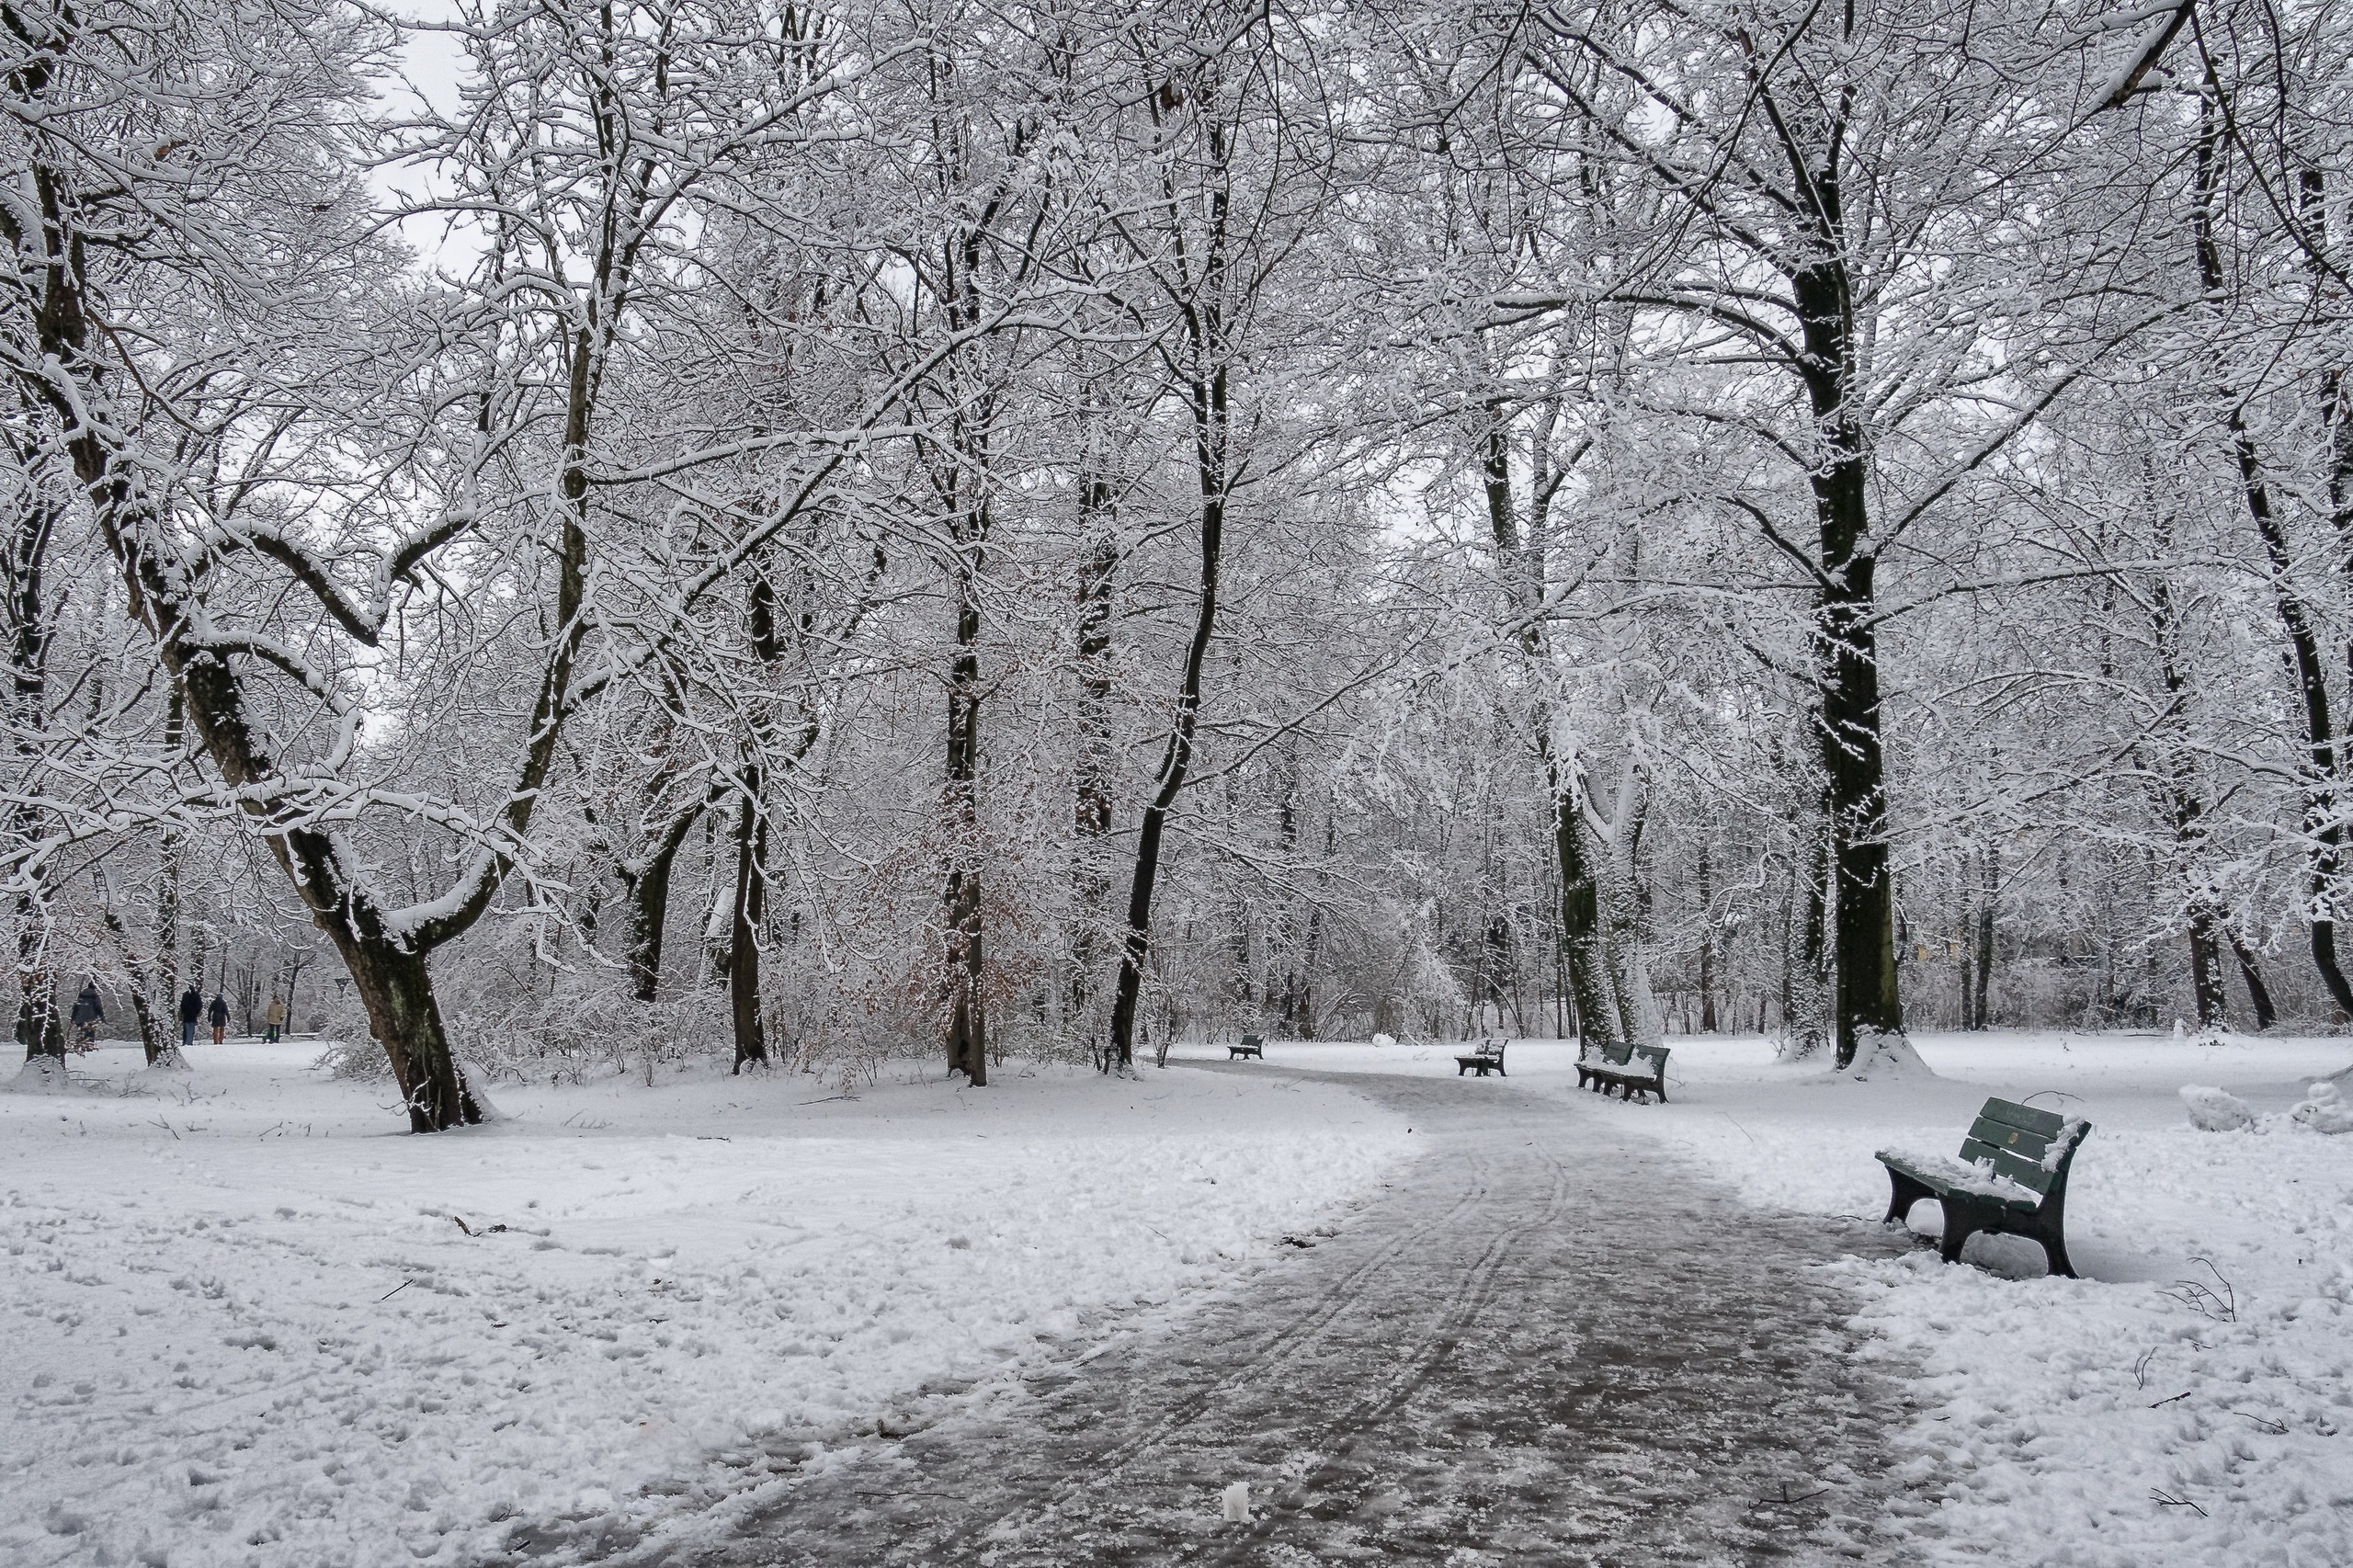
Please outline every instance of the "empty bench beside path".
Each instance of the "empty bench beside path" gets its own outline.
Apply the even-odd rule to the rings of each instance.
[[[1470,1053],[1456,1056],[1459,1077],[1467,1072],[1473,1072],[1480,1076],[1486,1076],[1492,1072],[1497,1075],[1507,1076],[1504,1067],[1505,1052],[1508,1040],[1491,1039],[1483,1041]]]
[[[1229,1044],[1229,1061],[1245,1058],[1255,1058],[1263,1061],[1263,1039],[1256,1034],[1245,1034],[1238,1044]]]
[[[1582,1047],[1576,1066],[1579,1088],[1594,1088],[1606,1096],[1613,1088],[1630,1101],[1635,1093],[1654,1094],[1660,1103],[1666,1103],[1665,1074],[1670,1052],[1668,1048],[1621,1043],[1597,1047]]]
[[[2053,1275],[2075,1278],[2063,1241],[2064,1199],[2073,1157],[2092,1126],[2086,1121],[1997,1098],[1988,1098],[1961,1143],[1958,1158],[1881,1149],[1876,1156],[1888,1170],[1893,1190],[1884,1223],[1903,1222],[1914,1203],[1930,1197],[1939,1201],[1946,1218],[1939,1254],[1947,1263],[1957,1260],[1968,1237],[1980,1233],[2016,1234],[2040,1243]]]

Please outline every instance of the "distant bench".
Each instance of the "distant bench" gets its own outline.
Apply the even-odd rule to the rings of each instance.
[[[1467,1072],[1475,1072],[1476,1075],[1486,1076],[1491,1072],[1498,1075],[1507,1076],[1504,1066],[1506,1048],[1508,1042],[1503,1040],[1486,1040],[1469,1053],[1456,1056],[1459,1077]]]
[[[2063,1242],[2064,1197],[2068,1175],[2075,1152],[2091,1129],[2089,1122],[1996,1098],[1988,1098],[1962,1142],[1958,1160],[1882,1149],[1876,1154],[1890,1175],[1893,1194],[1884,1223],[1902,1222],[1915,1201],[1930,1197],[1939,1201],[1945,1215],[1940,1254],[1947,1263],[1957,1260],[1968,1237],[1978,1233],[2018,1234],[2040,1244],[2053,1275],[2075,1278]]]
[[[1244,1058],[1255,1058],[1263,1061],[1263,1039],[1256,1034],[1245,1034],[1238,1044],[1229,1044],[1229,1061]]]
[[[1629,1101],[1636,1091],[1655,1095],[1660,1104],[1666,1101],[1665,1074],[1670,1053],[1667,1048],[1620,1043],[1582,1051],[1576,1065],[1580,1088],[1595,1088],[1606,1096],[1614,1086]]]

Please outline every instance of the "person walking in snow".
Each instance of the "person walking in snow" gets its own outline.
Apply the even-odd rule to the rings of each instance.
[[[95,1049],[97,1036],[97,1025],[104,1020],[103,1007],[94,980],[84,987],[73,1006],[70,1017],[76,1034],[78,1050],[85,1051]]]
[[[230,1020],[231,1011],[224,994],[217,991],[210,1003],[208,1015],[212,1035],[212,1043],[217,1046],[223,1043],[227,1026]]]
[[[278,1040],[281,1028],[286,1021],[287,1009],[284,1001],[273,993],[265,1013],[265,1042],[274,1043]]]
[[[204,1011],[203,998],[196,983],[191,981],[178,1001],[178,1017],[182,1030],[182,1049],[186,1049],[193,1044],[196,1027]]]

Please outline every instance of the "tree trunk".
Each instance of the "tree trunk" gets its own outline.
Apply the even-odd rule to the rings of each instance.
[[[730,942],[728,977],[734,1045],[733,1074],[740,1074],[746,1065],[766,1066],[769,1061],[761,1006],[759,927],[764,908],[766,819],[756,796],[758,773],[747,768],[747,786],[741,800],[735,831],[737,856]]]
[[[2216,1032],[2228,1029],[2227,1001],[2222,968],[2220,924],[2211,907],[2202,904],[2191,912],[2188,935],[2195,1006],[2200,1032]]]
[[[1166,823],[1188,774],[1200,708],[1206,658],[1214,632],[1222,561],[1228,454],[1228,372],[1221,362],[1188,386],[1199,497],[1199,585],[1195,630],[1188,647],[1173,721],[1154,793],[1142,816],[1114,998],[1109,1043],[1102,1063],[1106,1072],[1132,1069],[1136,1012],[1151,937],[1152,910]],[[1212,325],[1209,339],[1196,343],[1203,353],[1222,348]]]
[[[1696,872],[1698,900],[1701,920],[1701,937],[1699,954],[1699,1029],[1707,1034],[1718,1032],[1719,1025],[1714,986],[1714,964],[1717,933],[1713,914],[1710,852],[1704,839],[1698,847]]]
[[[2248,994],[2257,1032],[2268,1030],[2277,1023],[2276,1008],[2260,967],[2258,958],[2235,930],[2228,931],[2228,940]]]
[[[1977,903],[1975,941],[1976,945],[1972,1028],[1981,1031],[1990,1028],[1989,992],[1995,949],[1995,920],[2000,881],[1997,852],[1990,843],[1981,852],[1982,881]]]
[[[947,1007],[945,1044],[949,1071],[962,1072],[975,1087],[986,1084],[986,1029],[977,788],[981,687],[977,644],[981,623],[973,577],[977,562],[961,551],[957,572],[956,650],[949,684],[944,812],[950,860],[944,894],[946,945],[944,970]]]
[[[2217,362],[2214,374],[2244,501],[2265,551],[2276,611],[2287,633],[2307,742],[2304,825],[2308,841],[2308,913],[2312,957],[2339,1017],[2353,1017],[2353,991],[2339,963],[2336,936],[2336,887],[2342,871],[2344,828],[2336,806],[2339,766],[2322,652],[2306,607],[2292,579],[2293,553],[2282,521],[2274,510],[2257,449],[2245,418],[2243,403]],[[2228,282],[2218,234],[2218,206],[2224,131],[2216,106],[2221,88],[2210,67],[2200,105],[2200,129],[2196,150],[2193,233],[2199,278],[2210,300],[2222,298]]]
[[[1869,547],[1869,456],[1854,398],[1856,338],[1850,278],[1835,247],[1845,232],[1836,170],[1822,173],[1811,183],[1826,254],[1790,273],[1807,358],[1801,371],[1824,449],[1810,477],[1816,516],[1821,575],[1814,606],[1815,722],[1833,846],[1836,1062],[1842,1071],[1881,1041],[1904,1033],[1894,947],[1894,906],[1886,832],[1886,785],[1874,608],[1876,557]]]
[[[1074,780],[1074,846],[1072,878],[1074,929],[1066,982],[1069,1015],[1075,1031],[1086,1040],[1091,1057],[1102,1055],[1097,1019],[1096,972],[1106,955],[1103,927],[1111,886],[1105,841],[1111,824],[1113,756],[1109,714],[1112,687],[1109,631],[1120,552],[1110,485],[1097,474],[1088,474],[1081,484],[1080,518],[1088,544],[1075,587],[1078,699],[1075,724],[1078,744]]]
[[[384,1046],[413,1131],[425,1132],[479,1123],[483,1115],[457,1067],[431,983],[426,956],[400,946],[381,932],[369,934],[327,928],[348,969],[376,1040]]]
[[[49,483],[49,466],[37,451],[12,437],[23,485],[22,504],[11,531],[5,565],[11,667],[7,715],[13,740],[15,779],[19,802],[10,812],[7,833],[20,852],[31,849],[48,830],[48,813],[40,806],[42,741],[47,726],[46,659],[51,634],[42,591],[46,551],[63,511]],[[64,1058],[63,1032],[57,1017],[57,979],[51,968],[52,911],[46,858],[20,861],[20,887],[15,900],[17,992],[14,1032],[28,1057]]]
[[[658,998],[668,902],[676,859],[691,830],[712,802],[708,796],[674,818],[664,827],[642,861],[617,865],[628,900],[628,966],[632,997],[650,1004]]]

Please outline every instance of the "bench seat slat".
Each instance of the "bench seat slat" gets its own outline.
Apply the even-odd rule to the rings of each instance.
[[[2040,1161],[2045,1157],[2052,1140],[2041,1134],[1995,1120],[1990,1118],[1981,1117],[1969,1128],[1968,1137],[1994,1148],[2006,1149],[2024,1159]]]
[[[2058,1134],[2064,1125],[2064,1119],[2058,1114],[1990,1096],[1979,1113],[1981,1119],[1997,1121],[2010,1127],[2038,1134],[2047,1140]]]
[[[2048,1194],[2054,1174],[2044,1168],[2038,1160],[2026,1160],[2005,1149],[1994,1148],[1972,1138],[1964,1142],[1961,1150],[1961,1159],[1971,1164],[1991,1164],[1995,1173],[2036,1192]]]

